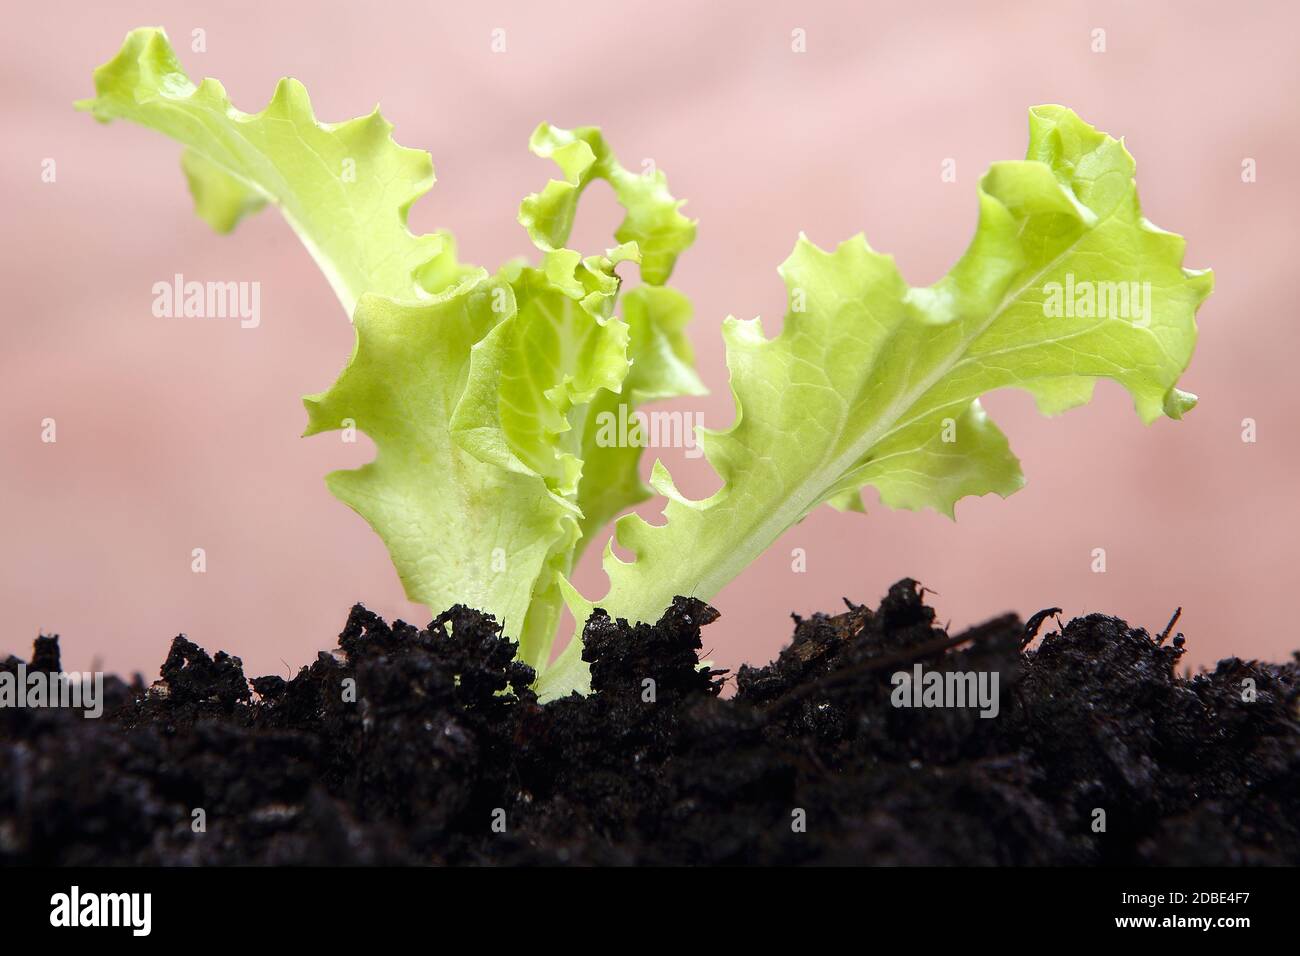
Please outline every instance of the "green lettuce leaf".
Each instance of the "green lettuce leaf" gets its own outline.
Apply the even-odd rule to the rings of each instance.
[[[513,306],[508,315],[472,347],[465,390],[451,415],[450,434],[461,454],[528,482],[538,482],[570,511],[559,515],[551,546],[534,578],[527,613],[518,632],[521,658],[535,668],[544,669],[564,605],[558,579],[571,572],[581,531],[582,514],[576,500],[583,462],[580,456],[586,409],[598,392],[619,390],[629,368],[627,325],[605,313],[617,286],[612,259],[599,257],[582,266],[609,280],[606,296],[595,292],[575,298],[552,283],[542,270],[518,266],[506,267],[499,277],[512,292]]]
[[[472,277],[428,303],[402,303],[376,296],[362,296],[355,315],[357,339],[354,354],[334,385],[322,393],[306,397],[308,435],[353,426],[370,436],[378,447],[375,460],[359,469],[332,472],[326,479],[330,491],[364,517],[385,542],[410,599],[435,609],[459,602],[491,612],[514,634],[523,627],[536,583],[557,541],[573,533],[577,508],[548,490],[543,480],[480,461],[457,444],[449,428],[468,379],[471,348],[516,309],[508,282]]]
[[[611,584],[599,606],[627,619],[654,621],[677,593],[708,599],[819,503],[853,508],[860,487],[874,486],[887,507],[933,508],[949,515],[960,496],[1013,493],[1024,480],[1004,437],[977,405],[979,396],[1006,386],[1029,390],[1043,413],[1054,414],[1090,400],[1095,380],[1108,377],[1130,391],[1141,421],[1180,417],[1196,400],[1176,387],[1196,343],[1195,311],[1213,288],[1210,272],[1183,269],[1184,240],[1154,226],[1142,216],[1133,179],[1134,161],[1121,143],[1092,128],[1067,109],[1051,106],[1031,110],[1028,159],[994,164],[979,186],[979,225],[969,249],[948,275],[930,288],[909,288],[890,258],[872,251],[860,235],[827,253],[802,237],[781,270],[790,306],[780,335],[767,339],[759,322],[728,319],[724,327],[737,418],[729,430],[704,432],[702,445],[723,486],[706,500],[690,500],[678,493],[666,469],[657,461],[651,483],[668,500],[659,526],[630,514],[616,522],[617,541],[635,556],[626,563],[607,548],[603,562]],[[584,685],[575,641],[542,682],[548,696]],[[569,588],[568,597],[579,621],[594,605]]]
[[[650,495],[638,472],[642,448],[624,441],[601,441],[603,416],[628,416],[648,401],[703,392],[683,330],[691,311],[684,295],[663,286],[678,255],[694,240],[694,224],[681,215],[662,172],[637,177],[624,170],[594,127],[568,132],[543,123],[530,143],[536,154],[556,160],[565,176],[522,201],[519,219],[544,255],[541,269],[510,265],[499,274],[513,289],[517,309],[474,346],[467,387],[452,421],[452,432],[461,447],[480,460],[516,474],[541,477],[550,491],[572,505],[577,519],[557,538],[536,585],[520,639],[522,659],[543,671],[564,604],[561,586],[591,535],[618,513]],[[615,236],[622,244],[604,255],[586,256],[566,246],[585,186],[598,177],[610,180],[627,216]],[[623,318],[617,315],[622,281],[615,269],[625,261],[639,265],[644,283],[622,301]]]
[[[585,297],[577,300],[550,282],[544,271],[525,267],[505,270],[517,309],[474,346],[466,399],[458,408],[451,427],[462,446],[480,458],[511,471],[542,476],[559,495],[575,496],[582,467],[580,433],[576,433],[569,417],[592,400],[600,389],[618,392],[628,371],[628,327]],[[582,267],[612,277],[613,260],[603,259]]]
[[[699,396],[707,393],[694,368],[693,351],[684,331],[692,316],[690,301],[678,291],[666,286],[641,285],[622,296],[622,317],[629,330],[628,352],[631,364],[620,392],[601,391],[588,408],[583,436],[583,469],[577,498],[583,514],[579,550],[616,515],[651,497],[653,493],[640,476],[640,461],[643,449],[640,445],[605,441],[605,424],[627,421],[647,403],[685,396]]]
[[[692,313],[687,297],[665,285],[679,255],[695,241],[696,224],[680,213],[681,202],[670,194],[665,174],[656,167],[640,174],[629,173],[618,161],[597,128],[562,129],[543,122],[533,133],[529,146],[536,155],[554,160],[565,178],[550,181],[542,191],[524,198],[518,217],[537,247],[545,252],[547,277],[578,299],[584,288],[571,277],[582,274],[580,254],[566,248],[582,194],[594,180],[605,179],[627,215],[614,236],[619,242],[634,245],[643,283],[622,298],[623,318],[629,333],[627,378],[621,389],[601,389],[579,413],[584,423],[573,435],[581,444],[581,478],[576,499],[582,513],[581,534],[573,556],[575,562],[591,536],[618,514],[652,496],[640,473],[641,446],[620,441],[603,441],[601,421],[628,422],[648,402],[708,393],[693,367],[693,352],[684,331]]]
[[[618,162],[596,127],[583,127],[570,131],[543,123],[534,131],[529,146],[537,156],[552,158],[563,172],[564,180],[552,180],[540,194],[532,194],[523,201],[519,218],[538,247],[546,251],[562,251],[571,232],[580,197],[590,183],[601,178],[609,183],[627,214],[615,235],[619,243],[637,243],[642,258],[641,273],[644,281],[652,285],[665,284],[680,253],[694,241],[697,225],[679,212],[681,204],[669,194],[665,175],[655,167],[639,174],[628,171]]]
[[[391,137],[392,126],[377,112],[339,124],[318,123],[303,85],[289,77],[280,81],[267,108],[252,115],[235,109],[220,82],[206,78],[196,87],[183,71],[162,29],[142,28],[130,32],[116,57],[94,71],[96,97],[76,104],[103,122],[125,118],[163,133],[186,146],[183,167],[200,216],[220,233],[232,230],[241,217],[269,202],[278,206],[326,276],[350,317],[361,294],[370,293],[405,301],[424,299],[464,273],[446,262],[447,246],[440,234],[414,236],[406,226],[408,208],[434,184],[434,172],[429,153],[398,146]]]

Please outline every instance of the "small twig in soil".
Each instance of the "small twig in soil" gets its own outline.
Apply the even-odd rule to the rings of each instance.
[[[1025,626],[1025,634],[1020,645],[1022,649],[1033,641],[1046,618],[1050,616],[1058,615],[1063,611],[1059,606],[1041,610],[1030,617]]]
[[[1174,612],[1166,627],[1159,636],[1157,643],[1162,644],[1166,641],[1175,626],[1181,615],[1182,609],[1180,605]]]

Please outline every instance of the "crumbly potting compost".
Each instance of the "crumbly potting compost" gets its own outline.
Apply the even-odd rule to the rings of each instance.
[[[246,680],[239,660],[176,637],[154,687],[108,679],[102,720],[58,709],[0,709],[0,861],[8,864],[569,863],[1193,864],[1300,864],[1300,665],[1223,660],[1211,673],[1177,676],[1183,645],[1096,613],[1047,632],[1031,651],[1026,625],[1010,614],[956,636],[939,629],[916,581],[897,583],[876,610],[852,604],[844,614],[797,619],[792,643],[769,666],[740,668],[733,697],[720,697],[726,675],[699,667],[700,632],[718,613],[697,600],[679,598],[656,625],[629,626],[596,612],[582,635],[595,693],[540,705],[528,687],[533,676],[490,618],[457,606],[421,630],[354,607],[333,655],[324,653],[290,681],[274,676]],[[980,706],[926,706],[920,693],[900,694],[899,674],[996,675],[997,716],[981,716]],[[57,640],[40,638],[27,670],[59,670]]]

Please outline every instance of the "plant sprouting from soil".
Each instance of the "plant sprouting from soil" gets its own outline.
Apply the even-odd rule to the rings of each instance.
[[[1128,389],[1142,421],[1181,417],[1196,401],[1176,385],[1195,348],[1195,312],[1212,288],[1211,272],[1183,269],[1184,240],[1143,218],[1134,184],[1134,161],[1123,145],[1059,105],[1033,108],[1027,159],[995,163],[979,183],[979,224],[969,248],[947,275],[929,287],[909,287],[892,262],[857,235],[828,252],[801,236],[780,271],[789,295],[783,329],[769,339],[757,319],[722,324],[737,415],[726,431],[700,429],[699,442],[722,487],[701,501],[679,494],[663,462],[655,461],[648,489],[639,475],[641,441],[602,441],[601,421],[622,420],[649,401],[704,393],[685,334],[691,305],[667,280],[696,232],[658,170],[635,173],[621,166],[596,128],[537,127],[529,147],[558,166],[561,176],[523,200],[518,218],[540,253],[540,266],[511,262],[494,272],[459,262],[449,234],[412,235],[405,216],[434,181],[430,154],[396,145],[380,112],[335,125],[318,122],[301,83],[285,78],[262,113],[240,113],[216,80],[189,81],[161,29],[139,29],[95,76],[96,97],[77,104],[101,120],[130,119],[183,143],[182,164],[198,214],[220,233],[269,202],[277,206],[322,269],[356,329],[354,353],[332,387],[305,398],[309,434],[355,426],[375,441],[377,457],[362,468],[327,475],[329,490],[361,514],[384,540],[409,597],[437,611],[460,602],[493,614],[516,639],[545,699],[590,686],[578,640],[547,664],[563,606],[584,622],[597,603],[617,617],[654,622],[678,593],[709,598],[819,504],[859,512],[865,485],[888,507],[952,512],[962,496],[1013,493],[1024,484],[1018,460],[978,400],[1004,386],[1026,389],[1048,416],[1088,402],[1100,377]],[[586,255],[567,246],[580,197],[597,178],[608,182],[626,214],[611,249]],[[625,562],[605,543],[608,594],[592,602],[568,582],[578,555],[615,518],[615,539],[634,556]],[[663,524],[652,525],[627,509],[652,495],[666,498]],[[638,266],[642,283],[620,295],[622,262]]]

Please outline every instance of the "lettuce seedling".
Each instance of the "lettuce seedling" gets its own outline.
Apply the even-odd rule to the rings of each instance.
[[[1196,399],[1176,386],[1194,351],[1197,308],[1213,288],[1211,272],[1183,269],[1184,241],[1142,217],[1126,147],[1058,105],[1032,108],[1027,159],[995,163],[980,182],[978,230],[966,252],[947,275],[929,287],[909,287],[889,257],[873,251],[859,234],[827,252],[801,236],[780,271],[789,295],[782,332],[769,339],[758,320],[723,323],[736,419],[726,431],[700,429],[699,442],[722,487],[702,501],[680,495],[663,463],[655,461],[649,485],[667,500],[661,525],[624,512],[650,495],[639,474],[640,447],[600,441],[597,423],[655,400],[704,393],[685,334],[691,305],[666,281],[696,232],[658,170],[636,175],[620,165],[596,128],[537,127],[529,146],[562,174],[522,202],[519,220],[541,254],[537,267],[513,261],[494,272],[460,263],[449,234],[412,235],[406,211],[434,182],[429,154],[396,146],[379,111],[338,125],[317,122],[302,84],[285,78],[262,113],[240,113],[215,80],[191,83],[160,29],[130,33],[117,57],[95,71],[96,98],[77,104],[102,121],[129,118],[184,144],[182,164],[198,214],[221,233],[268,202],[277,206],[320,266],[356,328],[354,353],[332,387],[305,398],[309,435],[354,425],[374,439],[378,454],[367,466],[327,476],[329,490],[363,516],[384,540],[409,597],[436,611],[461,602],[496,615],[538,674],[543,699],[589,687],[577,640],[551,662],[551,648],[565,603],[582,623],[597,603],[615,616],[652,622],[679,592],[708,599],[817,505],[862,511],[861,490],[869,485],[890,508],[952,510],[963,496],[1014,493],[1025,480],[1005,437],[980,406],[979,396],[1004,386],[1026,389],[1048,416],[1088,402],[1099,377],[1117,381],[1131,393],[1141,420],[1182,417]],[[567,245],[580,197],[597,178],[608,182],[626,213],[611,250],[586,257]],[[582,596],[568,581],[582,548],[616,517],[615,538],[634,558],[622,561],[607,540],[603,560],[610,590],[597,602]],[[616,266],[638,265],[642,284],[622,295]]]

